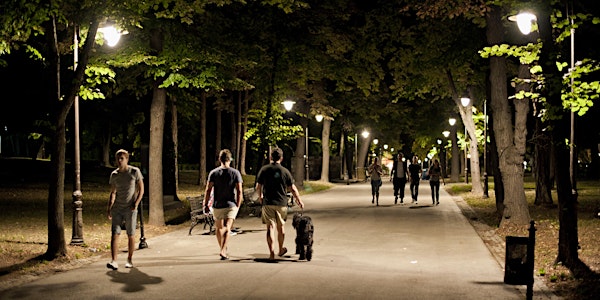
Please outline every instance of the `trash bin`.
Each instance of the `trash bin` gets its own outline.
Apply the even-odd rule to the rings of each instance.
[[[533,280],[533,265],[531,261],[529,261],[528,252],[529,238],[527,237],[506,236],[505,272],[504,283],[514,285],[529,285]]]

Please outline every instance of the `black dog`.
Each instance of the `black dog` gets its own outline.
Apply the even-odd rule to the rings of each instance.
[[[312,251],[313,240],[313,236],[314,228],[312,220],[309,216],[304,216],[300,213],[295,213],[293,219],[292,225],[296,230],[297,236],[295,240],[296,244],[296,254],[300,255],[299,259],[302,260],[306,259],[308,261],[312,260],[313,249]]]

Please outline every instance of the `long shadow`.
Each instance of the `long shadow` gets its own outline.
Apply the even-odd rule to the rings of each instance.
[[[0,276],[3,276],[17,271],[37,265],[47,260],[44,255],[45,254],[41,254],[28,260],[21,263],[16,264],[0,268]]]

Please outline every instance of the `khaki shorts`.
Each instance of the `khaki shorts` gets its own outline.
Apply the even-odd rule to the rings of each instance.
[[[230,219],[235,219],[238,213],[238,207],[233,207],[231,208],[217,208],[213,209],[213,215],[215,220]]]
[[[262,224],[270,224],[274,223],[280,225],[284,225],[287,218],[288,206],[267,205],[262,206]]]

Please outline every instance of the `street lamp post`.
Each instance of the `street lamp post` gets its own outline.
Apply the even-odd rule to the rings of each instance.
[[[447,148],[446,150],[447,144],[447,139],[450,135],[450,131],[446,131],[448,130],[442,132],[443,135],[446,140],[445,139],[444,145],[441,150],[443,155],[442,156],[442,175],[445,179],[447,176]]]
[[[83,206],[81,186],[80,148],[79,98],[78,94],[75,94],[73,107],[74,111],[74,159],[73,163],[74,167],[74,190],[72,196],[73,213],[72,236],[71,245],[80,245],[84,243],[83,236],[83,218],[82,214]],[[104,38],[109,46],[115,46],[118,42],[121,35],[113,26],[97,29],[104,34]],[[76,72],[78,65],[79,25],[74,27],[73,44],[73,56],[74,62],[73,67],[73,71]],[[141,225],[143,228],[143,220]]]
[[[464,169],[465,183],[467,184],[469,183],[468,174],[468,162],[467,143],[467,133],[468,135],[466,124],[464,124],[465,128],[465,140],[464,159]],[[470,103],[470,98],[466,97],[462,97],[461,100],[460,98],[462,106],[466,108]],[[465,111],[465,117],[466,115],[467,111],[466,113]]]
[[[489,188],[488,183],[487,162],[487,133],[488,131],[487,126],[488,122],[487,111],[487,100],[484,100],[484,149],[483,156],[484,154],[483,163],[484,164],[483,168],[484,174],[483,172],[484,182],[484,198],[489,198],[489,194],[488,190]]]
[[[457,140],[457,130],[456,125],[455,127],[457,121],[456,118],[449,118],[449,123],[451,127],[452,152],[452,156],[451,179],[452,181],[457,182],[459,181],[459,150]]]
[[[306,180],[307,181],[309,181],[309,138],[309,132],[308,123],[305,129],[305,168],[306,176],[305,174]]]
[[[73,203],[73,213],[72,236],[71,245],[79,245],[83,244],[83,228],[82,205],[83,207],[80,174],[80,151],[79,128],[79,98],[77,93],[74,99],[74,180],[74,190],[72,195]],[[74,72],[76,71],[78,63],[78,49],[79,41],[78,37],[79,31],[79,26],[74,26],[74,37],[73,41],[74,51]]]

